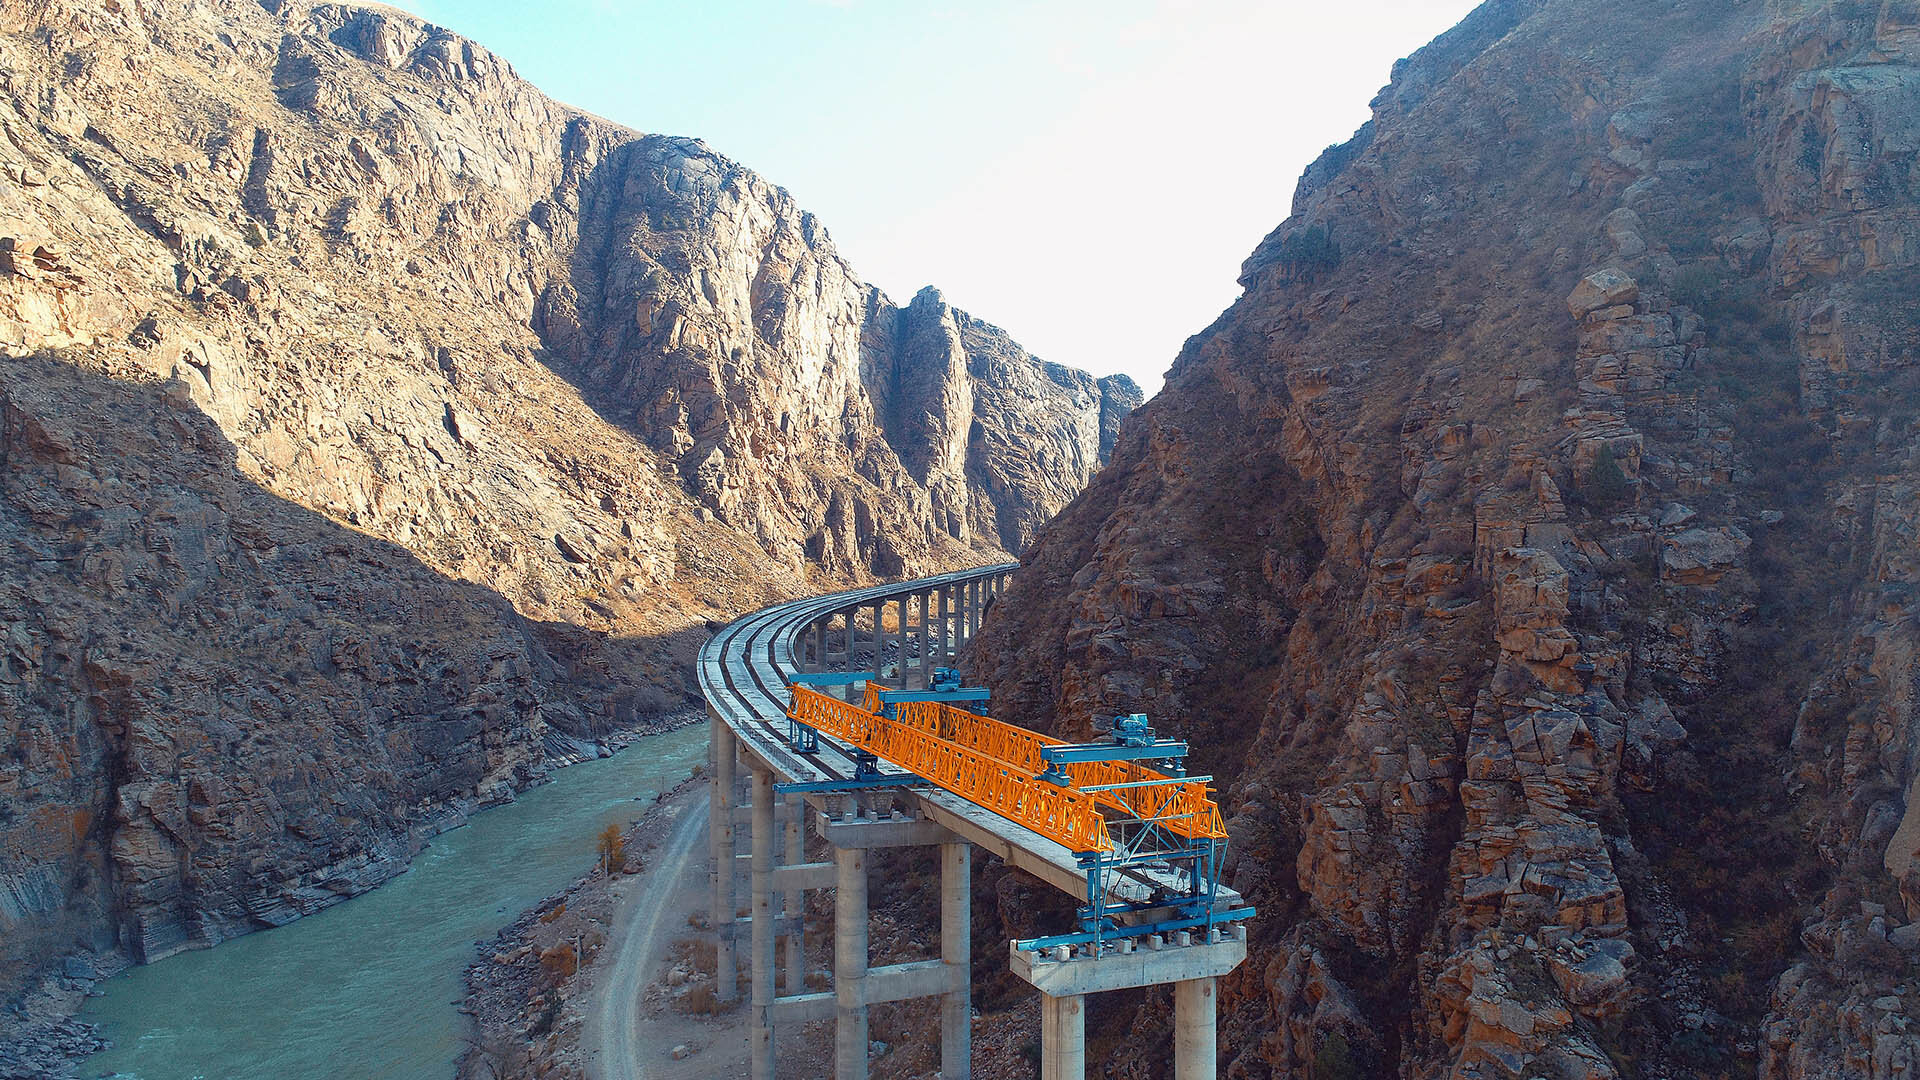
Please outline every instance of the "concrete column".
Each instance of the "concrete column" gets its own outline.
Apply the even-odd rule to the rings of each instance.
[[[825,628],[827,620],[821,619],[812,624],[813,664],[811,670],[818,672],[826,669],[826,661]]]
[[[864,848],[839,848],[835,850],[836,874],[835,922],[835,966],[834,977],[836,1004],[835,1080],[866,1080],[868,1059],[868,1026],[863,984],[868,966],[867,884]]]
[[[752,1080],[773,1080],[774,1058],[773,1034],[769,1013],[775,993],[775,932],[771,877],[776,826],[771,771],[755,768],[752,772],[752,823],[751,856],[752,878],[750,1059]]]
[[[785,989],[788,994],[803,993],[805,988],[804,933],[802,923],[805,901],[805,890],[795,889],[784,895],[784,913],[792,922],[793,929],[785,936]],[[786,803],[791,816],[786,825],[786,865],[795,865],[804,862],[805,809],[801,795],[794,793],[786,796]]]
[[[941,844],[941,957],[953,973],[954,989],[943,996],[941,1014],[941,1080],[969,1080],[971,1052],[970,983],[970,956],[971,952],[970,845],[960,842]]]
[[[905,599],[893,602],[898,610],[898,624],[890,634],[884,630],[884,623],[880,624],[879,635],[882,641],[879,664],[884,664],[885,646],[890,642],[895,645],[896,666],[895,681],[899,687],[904,687],[905,671],[905,662],[904,647]],[[884,618],[884,610],[889,602],[883,601],[875,606]]]
[[[929,630],[931,593],[923,592],[918,595],[918,607],[919,621],[917,631],[918,665],[920,676],[920,688],[925,689],[930,686],[932,669],[929,651]]]
[[[982,583],[977,579],[969,582],[967,587],[966,634],[967,639],[971,640],[977,633],[979,622],[979,615],[981,608],[981,597]]]
[[[735,746],[733,734],[725,722],[716,717],[712,721],[710,744],[714,768],[710,796],[710,833],[713,867],[713,895],[710,919],[716,938],[716,996],[722,1001],[731,1001],[735,998],[737,970],[732,937],[735,923],[733,807]]]
[[[1217,1058],[1216,1033],[1216,977],[1207,977],[1180,981],[1174,984],[1174,1075],[1177,1080],[1215,1080]]]
[[[947,586],[941,586],[936,591],[936,608],[937,612],[935,653],[937,666],[944,666],[947,660],[949,637],[949,625],[951,605],[950,592]]]
[[[1056,996],[1042,994],[1041,1080],[1085,1080],[1085,1041],[1083,997],[1078,995]]]

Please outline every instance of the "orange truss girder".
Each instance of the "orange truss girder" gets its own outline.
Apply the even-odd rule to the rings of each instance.
[[[1052,796],[1068,791],[1068,806],[1087,800],[1136,820],[1152,822],[1168,832],[1192,840],[1226,840],[1226,834],[1218,809],[1201,780],[1175,782],[1166,774],[1130,761],[1073,763],[1063,767],[1072,784],[1067,788],[1033,778],[1048,768],[1039,751],[1064,742],[939,702],[896,702],[894,721],[878,716],[881,707],[876,686],[868,682],[860,707],[803,687],[795,687],[794,719],[869,751],[1072,847],[1072,843],[1028,821],[1054,822],[1058,817]],[[930,767],[951,764],[949,779],[926,772],[896,754],[915,754]],[[937,746],[953,745],[970,765],[963,770],[938,754]],[[1080,787],[1151,782],[1151,786],[1082,793]],[[1075,820],[1076,836],[1089,835],[1090,824]],[[1005,812],[1000,806],[1016,807],[1016,813]],[[912,732],[921,738],[909,739],[903,732]]]
[[[803,686],[794,686],[791,718],[906,769],[940,787],[1053,840],[1075,852],[1111,851],[1115,847],[1094,798],[1070,788],[1036,781],[1005,762],[955,741],[950,741]]]

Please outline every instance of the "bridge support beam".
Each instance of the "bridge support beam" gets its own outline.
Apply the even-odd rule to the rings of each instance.
[[[773,1080],[774,1058],[773,1033],[769,1013],[775,994],[775,931],[771,883],[776,826],[774,813],[773,776],[766,768],[757,767],[752,770],[752,811],[753,823],[751,843],[752,877],[750,1060],[752,1080]]]
[[[1041,1080],[1085,1080],[1085,1035],[1084,1000],[1082,995],[1042,995]]]
[[[720,1001],[732,1001],[736,994],[737,966],[734,953],[733,934],[736,909],[734,897],[734,840],[733,809],[735,746],[736,737],[725,722],[715,715],[711,725],[712,782],[710,788],[710,837],[713,891],[710,921],[716,940],[715,994]]]
[[[869,961],[866,860],[864,848],[840,848],[835,850],[836,878],[835,917],[835,1080],[864,1080],[867,1076],[868,1048],[868,1026],[864,983]]]
[[[941,1080],[970,1080],[971,1042],[970,972],[971,930],[970,846],[962,841],[941,844],[941,957],[947,968],[951,986],[942,999],[941,1020]]]

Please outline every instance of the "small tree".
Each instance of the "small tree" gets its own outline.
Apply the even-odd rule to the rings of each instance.
[[[1625,475],[1619,466],[1610,444],[1603,443],[1581,484],[1581,493],[1591,505],[1603,509],[1615,507],[1626,501],[1631,496],[1631,487]]]
[[[609,823],[598,836],[597,847],[602,871],[609,876],[624,868],[625,859],[623,834],[617,824]]]
[[[1337,1030],[1323,1036],[1314,1055],[1312,1074],[1313,1080],[1359,1080],[1362,1074],[1345,1034]]]

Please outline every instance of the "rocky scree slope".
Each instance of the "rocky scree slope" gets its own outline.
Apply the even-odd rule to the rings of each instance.
[[[1092,473],[1139,393],[1123,378],[1100,380],[1038,360],[929,290],[902,309],[856,278],[816,222],[778,189],[693,140],[641,135],[549,101],[480,46],[390,9],[243,0],[0,3],[0,510],[6,553],[0,646],[0,996],[10,996],[61,951],[87,945],[146,961],[305,913],[393,874],[424,835],[683,699],[685,666],[709,619],[834,583],[973,564],[1020,546]]]
[[[1261,908],[1252,959],[1221,990],[1225,1076],[1895,1078],[1920,1061],[1920,792],[1915,660],[1920,449],[1920,12],[1910,3],[1492,1],[1397,68],[1368,125],[1307,170],[1289,217],[1245,263],[1242,299],[1181,352],[1164,392],[1124,423],[1112,465],[1038,537],[972,653],[1008,719],[1084,736],[1090,716],[1141,711],[1194,743],[1196,770],[1220,776],[1234,844],[1230,881]],[[1139,1011],[1113,1074],[1154,1075],[1165,1057],[1164,1001],[1095,1004]]]

